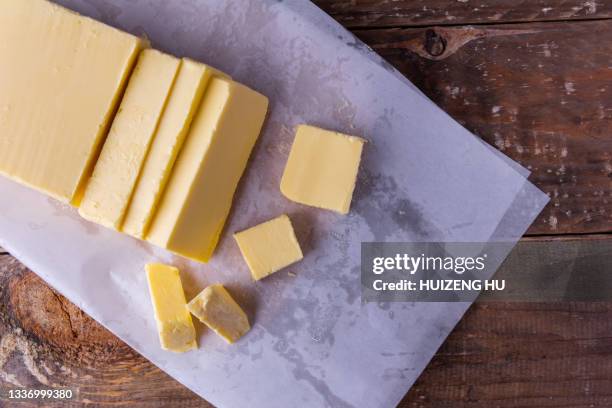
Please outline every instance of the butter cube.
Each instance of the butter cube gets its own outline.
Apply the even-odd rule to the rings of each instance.
[[[138,38],[44,0],[1,0],[0,5],[0,174],[37,189],[64,202],[78,204],[85,184],[91,173],[121,95],[138,54],[147,43]]]
[[[241,308],[234,300],[225,288],[219,284],[215,284],[206,288],[195,297],[187,306],[190,312],[230,344],[235,342],[251,329],[247,316]]]
[[[140,57],[128,84],[126,92],[85,192],[84,196],[79,208],[79,213],[86,219],[117,230],[121,227],[126,211],[162,114],[179,67],[180,60],[155,50],[144,50]]]
[[[266,97],[244,86],[225,78],[215,78],[210,81],[183,147],[177,159],[146,237],[149,242],[188,258],[204,262],[209,260],[216,246],[232,204],[234,193],[245,168],[252,149],[258,137],[267,112],[268,102]]]
[[[160,264],[147,264],[145,267],[161,344],[163,349],[175,352],[183,352],[197,348],[195,329],[189,312],[186,306],[186,301],[178,269],[171,266]]]
[[[212,75],[224,75],[209,66],[187,59],[183,59],[182,63],[155,136],[133,193],[121,230],[137,238],[144,238],[154,214],[161,195],[165,187],[179,151],[182,146],[197,109]]]
[[[299,203],[347,214],[349,210],[355,185],[363,147],[365,140],[359,137],[351,136],[306,125],[299,125],[297,130],[295,138],[280,185],[281,192],[289,199]]]
[[[290,219],[287,215],[282,215],[276,218],[235,234],[234,237],[247,264],[251,272],[253,279],[259,280],[275,272],[300,260],[304,257],[293,230]]]

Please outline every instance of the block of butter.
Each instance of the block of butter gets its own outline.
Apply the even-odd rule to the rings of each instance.
[[[234,300],[225,288],[221,284],[216,284],[207,287],[188,303],[187,307],[192,314],[223,338],[230,344],[235,342],[251,329],[247,316],[241,308]]]
[[[335,211],[344,214],[348,214],[355,185],[363,147],[365,140],[359,137],[351,136],[306,125],[299,125],[281,181],[280,190],[289,199],[299,203]]]
[[[194,114],[200,103],[205,90],[212,75],[223,76],[220,72],[206,65],[187,59],[183,59],[182,63],[154,138],[134,191],[121,228],[123,232],[142,239],[145,235],[158,203],[161,194],[165,187],[177,155],[183,144],[186,135],[191,125]]]
[[[134,189],[164,110],[179,67],[180,60],[155,50],[146,50],[141,53],[110,131],[86,188],[79,210],[80,215],[89,220],[114,229],[120,229]]]
[[[191,259],[204,262],[209,260],[217,244],[232,203],[235,190],[247,163],[251,151],[258,137],[267,112],[268,101],[266,97],[242,85],[228,79],[215,77],[211,80],[171,174],[146,237],[149,242]]]
[[[139,52],[147,44],[138,38],[77,14],[44,0],[1,0],[0,8],[0,173],[46,193],[62,201],[78,204],[84,185],[90,174],[127,79]]]
[[[245,260],[251,272],[253,279],[259,280],[277,271],[302,259],[303,255],[299,243],[296,238],[290,219],[287,215],[282,215],[276,218],[235,234],[234,237]]]
[[[182,352],[197,348],[196,335],[191,316],[186,306],[186,301],[178,269],[171,266],[160,264],[147,264],[145,267],[161,345],[163,349],[176,352]]]

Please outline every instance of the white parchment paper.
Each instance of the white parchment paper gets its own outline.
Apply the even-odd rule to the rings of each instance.
[[[215,257],[208,265],[190,262],[149,245],[81,220],[73,209],[0,177],[0,244],[68,298],[166,372],[218,407],[391,407],[401,399],[469,305],[464,303],[362,304],[360,300],[360,242],[365,241],[505,241],[510,249],[546,203],[548,198],[525,179],[527,171],[477,139],[422,95],[413,85],[320,10],[307,1],[245,0],[60,0],[65,6],[132,33],[148,35],[154,46],[179,56],[188,56],[216,66],[271,98],[271,112],[242,183],[226,230]],[[254,329],[243,339],[232,347],[198,323],[200,349],[181,355],[162,351],[159,344],[142,266],[151,261],[169,262],[181,268],[188,299],[213,281],[225,284],[248,313]],[[351,213],[345,216],[293,204],[280,195],[279,182],[293,138],[293,126],[304,122],[368,138]],[[306,257],[301,263],[254,284],[230,234],[283,213],[291,216]]]

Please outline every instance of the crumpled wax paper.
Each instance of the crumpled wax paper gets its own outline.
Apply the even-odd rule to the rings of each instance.
[[[211,263],[195,263],[80,219],[73,208],[0,177],[0,244],[69,299],[167,373],[218,407],[391,407],[399,402],[470,304],[464,303],[360,303],[360,242],[365,241],[504,241],[510,249],[547,202],[547,197],[526,180],[527,170],[490,148],[445,114],[388,64],[311,3],[303,0],[108,0],[104,1],[60,0],[62,5],[137,35],[146,34],[156,48],[209,63],[270,97],[271,112],[238,192],[223,238]],[[198,323],[199,350],[177,355],[160,349],[143,267],[145,262],[167,262],[180,267],[188,299],[213,282],[224,283],[247,312],[254,328],[239,343],[230,345]],[[345,216],[292,203],[279,194],[280,179],[293,138],[293,127],[302,122],[368,138],[350,215]],[[289,213],[306,256],[303,261],[262,281],[254,283],[230,234],[282,214]]]

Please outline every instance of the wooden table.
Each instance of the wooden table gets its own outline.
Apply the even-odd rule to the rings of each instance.
[[[520,244],[526,250],[539,251],[542,245],[574,244],[588,242],[612,252],[612,134],[612,20],[612,0],[316,0],[319,5],[387,59],[455,119],[505,153],[532,170],[531,180],[550,195],[551,201]],[[400,405],[404,407],[560,407],[612,406],[612,303],[491,303],[474,305],[447,340]],[[0,257],[0,390],[18,387],[67,387],[79,392],[76,402],[100,405],[157,406],[210,406],[145,360],[34,275],[5,252]],[[1,405],[8,404],[5,391],[1,393]],[[544,257],[536,262],[552,262]]]

